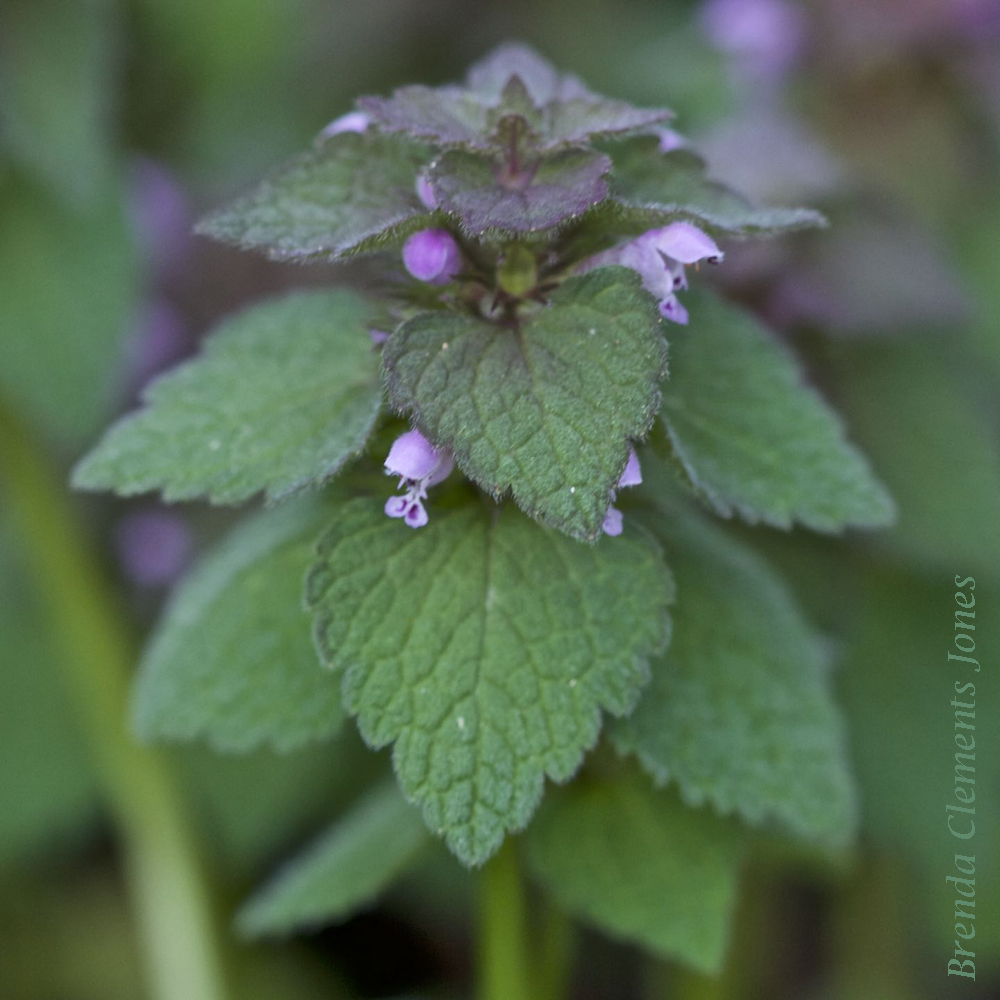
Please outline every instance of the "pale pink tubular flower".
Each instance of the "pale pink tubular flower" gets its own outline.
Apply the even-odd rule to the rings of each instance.
[[[588,271],[598,267],[617,264],[635,270],[642,279],[643,287],[658,299],[660,315],[667,320],[684,325],[688,323],[688,312],[678,299],[677,292],[688,287],[684,266],[705,261],[715,264],[721,262],[724,256],[712,238],[691,223],[681,221],[650,230],[633,240],[589,258],[581,263],[578,270]]]
[[[320,133],[320,138],[326,138],[346,132],[364,133],[370,125],[370,118],[366,113],[359,111],[352,111],[340,116],[328,124]]]
[[[667,153],[682,148],[687,144],[684,137],[674,130],[667,127],[662,127],[654,130],[659,141],[658,146],[659,153]]]
[[[403,246],[403,262],[408,272],[419,280],[434,284],[444,284],[451,280],[462,268],[461,252],[455,239],[447,229],[428,229],[412,234]]]
[[[428,523],[428,515],[423,502],[427,497],[427,488],[443,481],[453,469],[453,459],[449,452],[434,447],[417,429],[402,434],[392,445],[384,464],[388,473],[400,477],[399,488],[405,490],[402,496],[391,497],[386,503],[384,509],[387,516],[394,518],[403,518],[406,524],[412,528],[420,528]]]
[[[633,447],[630,451],[625,468],[618,482],[619,489],[638,485],[642,483],[641,467],[636,453]],[[620,535],[623,529],[623,513],[614,506],[609,506],[602,527],[603,532],[612,537]]]

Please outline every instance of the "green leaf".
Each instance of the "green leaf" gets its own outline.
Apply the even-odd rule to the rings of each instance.
[[[565,782],[600,732],[602,708],[618,716],[630,711],[648,677],[646,659],[665,641],[672,588],[655,544],[638,526],[628,524],[624,535],[588,548],[540,527],[508,507],[499,510],[480,501],[433,512],[428,526],[416,531],[385,517],[376,502],[366,499],[344,507],[319,546],[319,558],[307,581],[307,602],[314,611],[317,643],[324,659],[343,674],[343,700],[348,711],[357,715],[362,736],[376,748],[395,742],[393,759],[404,794],[422,805],[426,822],[465,864],[480,864],[499,846],[505,831],[523,829],[539,802],[545,776]]]
[[[144,394],[145,409],[122,419],[75,469],[74,485],[87,489],[113,489],[124,496],[159,489],[167,501],[205,497],[216,503],[238,503],[263,490],[269,500],[280,499],[304,487],[323,483],[362,449],[375,424],[381,400],[376,361],[367,332],[368,303],[347,291],[312,291],[267,301],[225,321],[207,340],[202,355],[153,382]]]
[[[672,794],[655,790],[643,778],[625,774],[616,780],[580,781],[553,794],[526,835],[529,862],[536,875],[562,905],[613,936],[634,942],[661,956],[680,961],[705,973],[717,973],[723,963],[736,896],[740,841],[736,827],[718,817],[683,806]]]
[[[634,237],[677,221],[688,221],[717,238],[766,238],[806,229],[826,226],[825,218],[811,209],[774,207],[746,208],[741,213],[713,211],[690,205],[630,205],[612,196],[585,212],[578,224],[570,227],[566,237],[570,256],[583,256],[608,246],[624,237]]]
[[[625,102],[589,94],[552,102],[546,107],[542,129],[550,144],[566,143],[573,144],[586,142],[597,137],[614,135],[664,122],[673,117],[673,113],[664,109],[645,109],[635,108]]]
[[[615,164],[609,183],[612,197],[621,207],[626,218],[632,211],[648,208],[651,214],[644,217],[643,225],[660,211],[662,217],[652,225],[663,225],[682,214],[724,234],[739,235],[771,235],[791,230],[825,225],[825,221],[819,213],[806,209],[758,207],[740,194],[709,178],[706,163],[697,154],[685,149],[662,153],[658,150],[658,140],[652,137],[639,137],[606,146]]]
[[[0,384],[6,397],[48,433],[64,442],[74,443],[92,433],[107,419],[122,372],[123,344],[140,284],[135,249],[124,207],[116,191],[107,191],[89,206],[73,212],[12,172],[0,182],[0,291]]]
[[[134,712],[137,731],[143,739],[207,739],[217,750],[244,751],[267,743],[284,752],[335,734],[343,719],[337,682],[321,667],[310,639],[309,622],[301,603],[302,581],[312,560],[315,538],[330,518],[331,504],[310,499],[258,514],[236,528],[178,588],[144,655],[135,691]]]
[[[661,400],[656,383],[666,367],[666,347],[653,300],[641,290],[637,275],[618,267],[598,269],[567,281],[552,296],[549,304],[514,327],[454,312],[424,313],[403,324],[384,347],[383,359],[391,401],[401,411],[408,412],[435,443],[451,448],[462,471],[499,499],[507,490],[528,514],[579,538],[596,538],[628,455],[630,441],[645,436]]]
[[[691,327],[679,331],[671,341],[672,371],[660,414],[677,464],[696,494],[721,517],[737,513],[746,520],[789,529],[794,521],[819,531],[839,531],[846,526],[881,527],[893,523],[895,510],[889,494],[873,475],[864,456],[846,440],[842,421],[806,383],[795,358],[748,313],[702,292],[690,292],[684,301],[691,313]]]
[[[589,91],[581,80],[571,74],[560,72],[530,47],[517,43],[506,43],[497,47],[469,70],[467,86],[490,105],[499,105],[494,115],[503,113],[513,90],[521,90],[535,107],[537,119],[530,122],[539,133],[543,147],[550,148],[563,144],[580,144],[598,136],[612,135],[654,125],[672,118],[672,112],[662,108],[636,108],[626,102],[610,99]]]
[[[532,129],[534,149],[543,150],[584,143],[595,136],[612,135],[650,126],[673,117],[666,109],[641,109],[591,93],[576,77],[561,73],[529,47],[518,44],[501,45],[470,69],[466,86],[447,85],[442,87],[408,86],[396,90],[390,98],[362,97],[357,105],[389,132],[399,132],[440,145],[499,151],[504,145],[498,125],[516,119]]]
[[[437,216],[427,211],[415,193],[416,175],[430,159],[430,150],[402,136],[386,135],[370,130],[365,133],[342,133],[328,138],[322,145],[285,165],[251,193],[206,217],[198,226],[199,233],[242,248],[262,251],[271,259],[286,261],[331,261],[353,254],[398,247],[410,233],[433,224]]]
[[[756,206],[743,196],[721,184],[708,179],[705,162],[693,152],[684,149],[661,154],[657,139],[646,136],[602,145],[602,149],[612,158],[613,166],[608,178],[609,198],[593,207],[575,224],[569,228],[565,237],[568,255],[578,257],[603,249],[623,237],[632,237],[676,221],[689,221],[717,238],[738,238],[765,237],[827,225],[824,216],[810,209]]]
[[[430,839],[419,813],[403,798],[393,783],[374,789],[345,816],[339,819],[319,840],[283,868],[244,905],[237,916],[237,928],[245,935],[253,937],[269,934],[286,934],[301,928],[311,928],[342,921],[369,904],[409,867]]]
[[[634,753],[658,782],[676,782],[685,801],[693,805],[711,804],[722,814],[736,813],[752,824],[777,821],[798,836],[838,847],[851,839],[856,823],[856,802],[846,754],[842,720],[831,695],[824,647],[799,610],[785,584],[761,558],[706,520],[664,501],[661,513],[648,522],[662,541],[677,581],[679,605],[671,648],[654,663],[652,683],[633,715],[614,724],[611,736],[620,751]],[[655,471],[647,461],[643,472],[655,483]]]
[[[80,208],[100,198],[110,178],[113,140],[109,114],[116,62],[114,50],[116,5],[98,0],[13,0],[0,6],[0,140],[24,166],[41,178],[51,191],[70,207]]]
[[[422,85],[411,85],[397,89],[390,98],[368,96],[360,98],[357,103],[359,108],[373,118],[383,130],[394,134],[405,133],[412,137],[442,145],[464,145],[484,148],[489,145],[487,134],[488,107],[482,100],[460,87],[452,86],[433,88]]]
[[[610,168],[610,159],[591,150],[570,149],[542,156],[534,167],[515,182],[503,183],[503,162],[463,150],[451,150],[436,160],[430,172],[430,179],[441,210],[458,215],[464,228],[473,234],[479,235],[489,230],[520,232],[532,232],[551,228],[570,218],[581,214],[590,206],[604,199],[608,191],[603,177]]]

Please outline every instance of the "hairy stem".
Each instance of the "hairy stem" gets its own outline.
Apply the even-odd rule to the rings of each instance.
[[[128,681],[135,652],[126,623],[94,550],[78,527],[67,489],[47,464],[14,414],[0,401],[0,477],[7,508],[26,555],[40,599],[45,603],[55,637],[61,648],[65,678],[122,845],[133,904],[136,909],[151,995],[156,1000],[225,1000],[218,932],[194,838],[167,765],[161,755],[132,741],[126,727]]]
[[[508,840],[486,865],[480,875],[479,924],[479,941],[478,1000],[532,1000],[534,994],[530,986],[527,955],[526,896],[514,843]]]

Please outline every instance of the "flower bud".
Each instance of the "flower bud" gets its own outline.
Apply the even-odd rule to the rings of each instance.
[[[457,243],[451,233],[445,229],[428,229],[416,233],[409,237],[403,248],[403,262],[408,272],[419,280],[436,284],[446,283],[460,271],[462,266],[461,253]]]
[[[534,254],[525,245],[514,243],[505,250],[502,261],[497,270],[497,282],[500,288],[512,296],[521,297],[533,289],[537,283],[537,266]]]

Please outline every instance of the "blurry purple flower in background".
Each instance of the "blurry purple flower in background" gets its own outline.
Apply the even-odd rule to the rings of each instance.
[[[701,25],[713,46],[733,57],[736,70],[742,75],[764,80],[779,79],[793,66],[802,51],[806,32],[806,16],[801,8],[788,0],[708,0],[701,11]]]
[[[161,587],[172,583],[185,569],[192,546],[192,536],[186,521],[178,514],[156,508],[150,508],[126,514],[117,524],[114,534],[115,548],[122,574],[139,587]]]
[[[370,328],[369,333],[372,343],[377,346],[385,343],[388,339],[390,335],[387,331],[379,330],[380,329]]]
[[[958,0],[958,31],[972,41],[979,41],[986,37],[1000,35],[1000,0]]]
[[[137,326],[127,345],[127,361],[129,384],[136,389],[141,388],[154,376],[179,360],[187,353],[191,345],[186,324],[177,309],[164,299],[151,299],[143,304]]]
[[[461,253],[457,243],[451,233],[445,229],[428,229],[413,234],[407,240],[403,248],[403,261],[408,272],[417,279],[434,284],[444,284],[461,271],[462,266]]]
[[[724,122],[698,140],[699,152],[712,164],[713,172],[727,177],[727,182],[742,193],[760,202],[784,203],[830,196],[846,182],[845,168],[806,124],[779,107],[767,104],[748,109]]]
[[[165,167],[151,159],[137,158],[132,166],[132,184],[131,213],[134,227],[143,255],[151,264],[157,278],[172,277],[185,266],[191,254],[194,216],[186,195],[179,183]]]

